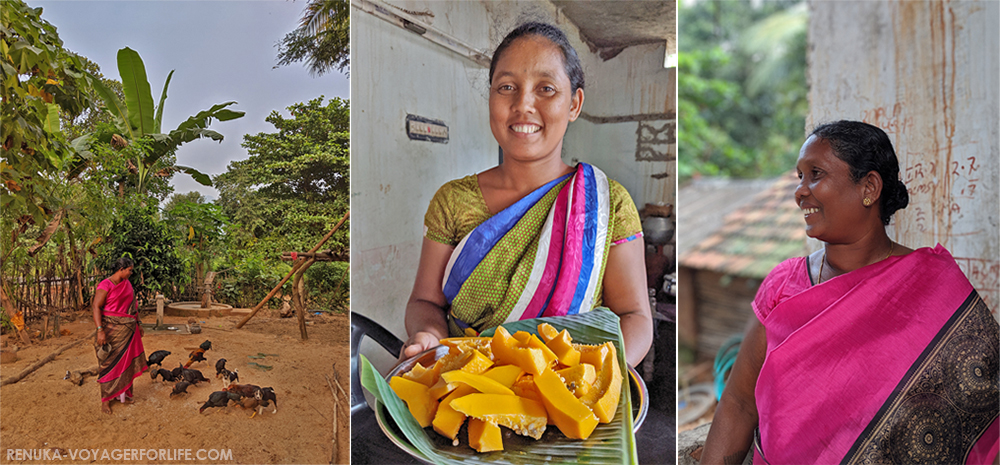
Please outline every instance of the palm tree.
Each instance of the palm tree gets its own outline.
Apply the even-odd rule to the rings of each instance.
[[[282,66],[305,60],[311,75],[320,76],[335,68],[342,72],[349,67],[350,58],[349,51],[349,20],[350,4],[348,0],[313,0],[308,3],[298,28],[287,34],[279,45],[278,65]]]

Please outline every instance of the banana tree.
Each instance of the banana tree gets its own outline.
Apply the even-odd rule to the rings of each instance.
[[[134,160],[138,174],[137,191],[144,192],[156,164],[160,159],[176,150],[180,145],[203,137],[222,142],[223,134],[207,128],[213,120],[227,121],[243,117],[245,112],[228,109],[235,101],[217,104],[190,117],[171,131],[163,132],[161,128],[163,110],[173,70],[168,74],[159,99],[155,106],[142,59],[136,51],[127,47],[118,51],[117,62],[125,96],[124,102],[98,79],[91,79],[90,83],[99,97],[103,100],[107,109],[115,119],[116,126],[126,141],[133,141],[142,138],[149,138],[151,149]],[[211,180],[209,176],[191,167],[178,165],[172,165],[167,170],[186,172],[202,185],[211,186]],[[93,142],[93,134],[76,139],[73,144],[82,157],[78,169],[93,155],[88,151],[89,144]],[[110,140],[111,144],[124,143],[117,140]]]

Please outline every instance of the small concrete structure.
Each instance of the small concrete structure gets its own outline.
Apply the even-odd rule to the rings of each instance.
[[[209,308],[203,308],[201,301],[187,301],[185,302],[172,302],[165,307],[165,314],[172,316],[187,316],[201,318],[229,316],[232,312],[233,307],[230,305],[213,302]]]

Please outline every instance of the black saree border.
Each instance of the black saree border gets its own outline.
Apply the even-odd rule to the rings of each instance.
[[[846,454],[841,462],[846,464],[873,463],[872,457],[866,452],[873,443],[889,440],[892,427],[887,422],[902,410],[901,405],[913,394],[912,390],[927,372],[944,362],[938,356],[946,349],[948,344],[958,336],[965,334],[966,326],[974,323],[977,312],[984,310],[994,329],[998,324],[974,288],[907,371],[889,397],[875,415]],[[998,421],[998,412],[993,412],[993,416],[984,416],[982,425],[973,431],[972,440],[962,443],[961,454],[964,459],[993,422]],[[891,459],[891,452],[883,447],[877,454],[881,459]],[[996,398],[997,388],[993,387],[993,393]]]

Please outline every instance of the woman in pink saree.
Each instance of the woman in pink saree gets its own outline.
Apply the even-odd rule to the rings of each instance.
[[[911,249],[893,242],[884,231],[891,215],[909,203],[905,185],[898,181],[898,162],[887,135],[879,128],[859,122],[842,121],[817,127],[804,144],[796,164],[801,182],[794,193],[805,218],[807,234],[824,242],[824,248],[808,256],[790,259],[777,266],[764,280],[752,305],[755,315],[721,399],[703,453],[702,463],[741,463],[752,445],[755,463],[994,463],[1000,443],[998,373],[1000,342],[997,321],[944,247]]]
[[[97,353],[100,370],[98,381],[101,389],[101,406],[104,413],[111,413],[110,401],[116,398],[122,403],[132,403],[132,381],[148,369],[141,338],[142,334],[137,309],[133,304],[134,294],[132,286],[128,279],[133,269],[133,261],[123,256],[112,265],[113,274],[108,278],[100,282],[95,293],[93,308],[94,321],[97,328]]]

